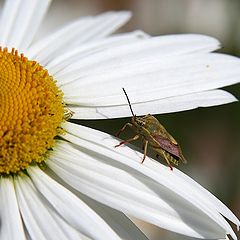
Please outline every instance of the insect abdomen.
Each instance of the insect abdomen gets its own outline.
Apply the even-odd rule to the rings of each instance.
[[[170,153],[163,149],[159,147],[156,148],[157,147],[151,148],[158,153],[156,154],[158,155],[167,161],[167,163],[171,163],[170,162],[175,165],[178,166],[179,164],[179,159],[178,161],[177,157],[171,155]]]
[[[171,155],[171,154],[164,150],[162,150],[166,152],[165,153],[167,156],[170,162],[177,166],[178,166],[179,162],[179,160],[178,160]]]

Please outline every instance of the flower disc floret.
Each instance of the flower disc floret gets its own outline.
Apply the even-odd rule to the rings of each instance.
[[[62,99],[63,94],[56,85],[53,79],[44,68],[34,61],[28,60],[23,54],[19,55],[17,51],[13,49],[9,53],[7,48],[0,48],[0,175],[16,173],[27,168],[30,163],[39,163],[45,160],[48,152],[54,145],[54,139],[61,131],[60,125],[64,117],[64,108]]]

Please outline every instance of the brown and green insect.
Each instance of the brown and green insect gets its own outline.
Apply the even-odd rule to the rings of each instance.
[[[164,158],[171,170],[173,170],[171,163],[178,166],[180,160],[184,163],[187,162],[183,155],[180,147],[176,141],[167,131],[160,123],[155,117],[149,114],[143,117],[138,117],[134,114],[127,94],[124,88],[123,89],[124,93],[126,96],[131,112],[133,116],[131,119],[131,123],[127,123],[117,132],[116,136],[119,137],[120,133],[124,131],[127,126],[131,128],[137,134],[131,138],[121,142],[114,147],[118,147],[122,145],[138,139],[141,137],[143,141],[143,145],[144,155],[141,163],[143,163],[145,159],[147,154],[147,150],[148,146],[157,153],[156,156]]]

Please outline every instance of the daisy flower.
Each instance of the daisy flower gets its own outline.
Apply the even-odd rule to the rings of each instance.
[[[109,36],[130,18],[130,12],[110,12],[91,17],[80,18],[52,34],[34,42],[34,37],[50,3],[48,0],[7,0],[2,9],[0,23],[0,186],[0,238],[4,240],[97,239],[148,239],[127,217],[133,216],[171,231],[197,238],[214,239],[225,238],[228,233],[236,240],[236,236],[226,219],[239,226],[239,220],[224,204],[193,180],[176,168],[171,171],[168,167],[148,158],[140,165],[142,154],[129,147],[113,148],[120,141],[105,133],[69,122],[69,119],[93,119],[127,117],[130,113],[122,88],[124,86],[130,96],[133,107],[137,115],[173,112],[207,106],[229,103],[236,100],[232,95],[218,88],[239,82],[240,62],[237,58],[221,54],[209,53],[219,48],[219,42],[211,37],[193,34],[152,37],[140,31]]]

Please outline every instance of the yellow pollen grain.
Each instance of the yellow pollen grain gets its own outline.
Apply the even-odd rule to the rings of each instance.
[[[13,174],[25,169],[32,163],[40,163],[45,160],[48,152],[54,145],[54,139],[61,131],[60,125],[64,117],[64,107],[62,101],[63,94],[56,85],[55,82],[45,69],[36,62],[28,60],[23,54],[19,55],[17,51],[13,49],[9,53],[7,48],[2,49],[0,46],[0,175]]]

